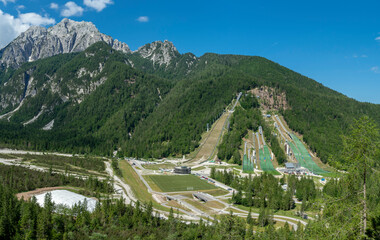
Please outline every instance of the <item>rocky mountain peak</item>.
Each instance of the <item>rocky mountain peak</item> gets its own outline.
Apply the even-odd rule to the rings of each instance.
[[[178,57],[181,56],[181,55],[176,48],[173,43],[167,40],[163,41],[165,42],[160,41],[156,41],[145,45],[139,48],[136,52],[144,58],[149,59],[155,64],[163,65],[161,64],[169,65],[172,60],[173,59]]]
[[[19,36],[4,48],[0,52],[0,65],[17,68],[24,62],[33,61],[63,53],[67,53],[83,51],[95,42],[103,41],[105,42],[115,49],[127,53],[131,52],[128,45],[99,32],[99,31],[93,23],[84,21],[78,22],[66,18],[59,22],[58,24],[47,29],[39,26],[33,26]]]
[[[31,26],[30,28],[25,31],[26,32],[22,33],[22,35],[33,36],[39,36],[45,34],[47,32],[46,28],[45,28],[41,26]]]
[[[96,27],[92,22],[86,22],[84,21],[78,22],[65,18],[63,20],[54,26],[51,27],[47,30],[52,34],[53,34],[57,36],[64,37],[71,34],[78,33],[84,33],[88,34],[89,33],[96,34],[100,34],[99,30]]]

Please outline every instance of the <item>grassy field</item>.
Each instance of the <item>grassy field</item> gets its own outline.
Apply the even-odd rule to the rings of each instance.
[[[206,169],[206,167],[202,166],[196,168],[192,168],[193,171],[198,171]]]
[[[227,208],[226,210],[227,212],[231,212],[232,211],[234,213],[245,213],[245,212],[237,210],[234,208]]]
[[[207,212],[208,212],[212,211],[213,210],[208,207],[204,205],[206,204],[200,202],[196,200],[190,199],[185,199],[184,201],[188,203],[202,211]]]
[[[186,211],[191,212],[191,210],[185,207],[177,202],[173,200],[171,201],[170,201],[166,204],[174,208],[178,208]]]
[[[218,189],[207,190],[201,191],[207,193],[213,196],[220,196],[225,195],[229,193],[230,192],[226,190],[221,188],[216,188]]]
[[[143,164],[142,167],[146,169],[155,170],[159,170],[160,168],[165,169],[172,169],[176,166],[174,164],[170,163],[165,163],[161,164]]]
[[[161,192],[161,190],[158,186],[149,176],[150,175],[143,175],[143,177],[148,184],[151,188],[152,190],[157,192]]]
[[[219,209],[224,209],[226,206],[223,204],[217,201],[209,201],[204,204],[204,205],[210,208]]]
[[[156,202],[148,191],[146,187],[137,174],[129,164],[125,161],[120,161],[119,163],[119,167],[122,171],[123,179],[131,188],[134,194],[139,201],[145,202],[149,202],[151,201],[153,205],[153,207],[160,210],[168,211],[171,210],[165,207],[164,207]]]
[[[170,176],[160,175],[148,175],[148,177],[164,192],[186,191],[191,190],[201,190],[216,189],[216,187],[208,183],[204,180],[202,180],[197,177],[193,175],[174,175]]]
[[[16,159],[17,157],[7,154],[4,154],[0,153],[0,158],[5,159]]]
[[[39,155],[23,154],[13,154],[11,155],[20,158],[24,161],[27,161],[40,166],[48,167],[52,166],[57,169],[67,170],[72,171],[86,172],[91,171],[96,171],[101,173],[105,171],[105,166],[103,158],[89,157],[71,157],[61,156],[50,154]],[[83,171],[78,171],[81,169]]]
[[[217,149],[216,148],[214,154],[213,151],[214,149],[218,143],[218,140],[221,133],[223,129],[223,127],[228,116],[228,112],[225,112],[213,125],[209,132],[205,133],[208,135],[204,135],[204,139],[202,139],[201,144],[199,148],[195,150],[196,154],[195,158],[193,159],[198,160],[202,158],[203,157],[206,161],[208,158],[212,158],[211,154],[215,155],[217,153]]]

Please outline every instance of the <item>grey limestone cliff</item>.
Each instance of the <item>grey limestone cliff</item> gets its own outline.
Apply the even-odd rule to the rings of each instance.
[[[159,64],[160,66],[164,64],[167,65],[175,58],[176,58],[182,55],[177,51],[177,50],[173,43],[167,40],[163,41],[165,42],[160,41],[156,41],[149,44],[147,44],[141,47],[136,51],[135,52],[145,59],[149,59],[150,60],[155,64]]]
[[[71,20],[65,18],[58,24],[47,29],[39,26],[33,26],[19,36],[4,48],[0,52],[0,63],[6,67],[11,67],[18,68],[23,62],[33,61],[63,53],[79,52],[84,50],[95,42],[101,41],[105,42],[115,49],[127,53],[131,52],[128,45],[99,32],[99,31],[92,22],[78,22]]]

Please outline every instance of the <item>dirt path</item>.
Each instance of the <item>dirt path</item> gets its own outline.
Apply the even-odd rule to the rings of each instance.
[[[71,157],[74,155],[70,154],[67,154],[51,152],[40,152],[28,151],[20,150],[8,149],[4,148],[6,149],[0,149],[0,153],[7,154],[24,154],[39,155],[50,154],[60,156]]]
[[[0,163],[1,163],[5,165],[13,165],[27,168],[32,170],[43,171],[48,171],[48,169],[29,164],[21,164],[21,161],[18,159],[4,159],[0,158]],[[55,170],[54,172],[56,172]]]
[[[121,196],[125,199],[125,203],[128,204],[129,204],[132,202],[136,202],[137,200],[137,199],[134,195],[132,190],[129,185],[128,185],[122,181],[119,177],[113,174],[113,171],[109,162],[105,162],[106,166],[106,171],[109,175],[110,177],[114,179],[114,187],[116,192],[120,192]]]

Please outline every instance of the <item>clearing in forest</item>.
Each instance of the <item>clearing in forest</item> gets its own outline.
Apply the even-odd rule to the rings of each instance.
[[[291,135],[293,140],[295,144],[298,151],[296,150],[294,145],[292,144],[291,143],[291,148],[297,151],[298,153],[296,156],[296,158],[302,167],[304,167],[308,169],[314,173],[319,174],[327,173],[328,172],[322,169],[315,163],[307,150],[303,144],[298,138],[296,135],[292,134]]]
[[[279,174],[275,169],[273,165],[271,159],[271,155],[268,146],[264,145],[263,149],[261,149],[259,150],[260,158],[260,164],[261,168],[263,171],[271,173],[275,175]]]
[[[217,146],[218,143],[221,138],[222,132],[223,131],[226,120],[229,114],[229,112],[228,111],[223,113],[221,117],[214,123],[210,131],[207,133],[206,138],[201,144],[196,155],[194,159],[194,162],[198,162],[198,160],[208,160],[211,156],[216,154]]]
[[[291,149],[297,162],[303,167],[308,169],[312,172],[316,174],[325,174],[330,172],[324,170],[319,166],[318,165],[312,157],[307,149],[297,136],[297,135],[292,132],[286,124],[283,118],[283,117],[275,115],[274,119],[278,123],[280,127],[278,129],[282,135],[286,140],[288,142]]]

